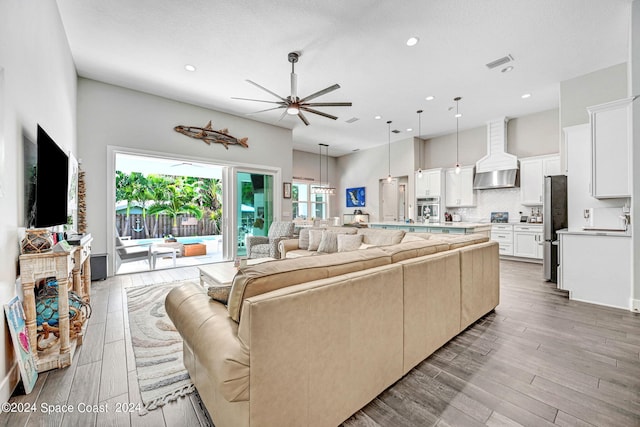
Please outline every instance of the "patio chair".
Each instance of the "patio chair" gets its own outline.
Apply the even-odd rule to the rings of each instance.
[[[293,237],[294,225],[293,221],[274,221],[269,228],[268,236],[248,236],[246,239],[246,249],[248,258],[258,258],[271,257],[276,259],[280,259],[280,253],[278,247],[279,241]]]
[[[116,248],[117,259],[116,272],[122,263],[146,260],[148,263],[151,270],[151,260],[150,243],[138,244],[130,240],[130,236],[124,237],[116,236]]]

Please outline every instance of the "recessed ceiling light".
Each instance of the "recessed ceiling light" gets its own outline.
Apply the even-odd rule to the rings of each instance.
[[[435,96],[428,96],[425,98],[427,101],[431,101],[435,99]]]
[[[374,118],[374,119],[379,120],[382,118],[380,115],[376,115]]]
[[[526,99],[531,97],[531,94],[530,93],[526,93],[521,96],[522,99]]]
[[[409,132],[413,131],[413,129],[411,128],[407,128],[406,131]]]
[[[504,68],[500,71],[503,73],[509,72],[513,70],[515,68],[512,66],[508,66]]]
[[[186,71],[193,72],[197,69],[196,68],[195,66],[190,64],[186,64],[184,67]]]
[[[419,38],[414,36],[409,38],[406,43],[407,46],[414,46],[419,42]]]

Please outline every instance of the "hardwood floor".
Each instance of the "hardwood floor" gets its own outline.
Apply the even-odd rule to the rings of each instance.
[[[625,311],[571,301],[552,284],[542,281],[541,265],[507,261],[501,261],[501,302],[497,309],[473,325],[423,362],[344,423],[345,427],[406,426],[640,426],[640,315]],[[112,412],[116,402],[140,402],[133,356],[128,335],[125,288],[134,283],[147,284],[195,278],[199,272],[193,267],[113,277],[103,282],[92,282],[93,315],[89,322],[86,338],[70,367],[41,374],[35,389],[30,395],[15,395],[11,401],[35,403],[38,410],[32,413],[0,413],[0,426],[91,426],[189,426],[208,425],[195,394],[143,415]],[[40,406],[44,404],[110,404],[111,413],[43,413]]]

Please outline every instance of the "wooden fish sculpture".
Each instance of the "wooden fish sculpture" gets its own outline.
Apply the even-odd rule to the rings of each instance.
[[[196,139],[200,139],[209,145],[213,142],[223,144],[227,150],[229,145],[240,145],[248,149],[247,137],[239,139],[233,136],[228,134],[228,129],[213,130],[211,121],[209,121],[205,127],[196,127],[179,125],[173,128],[175,131]]]

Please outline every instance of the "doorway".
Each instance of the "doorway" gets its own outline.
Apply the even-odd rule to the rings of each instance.
[[[114,256],[114,273],[120,274],[210,263],[223,260],[224,241],[222,221],[223,182],[222,178],[224,166],[183,160],[125,153],[116,153],[114,185],[115,192],[114,229],[116,244]]]
[[[392,178],[390,182],[386,179],[379,180],[380,194],[380,217],[384,221],[400,221],[404,222],[408,217],[408,176]]]

